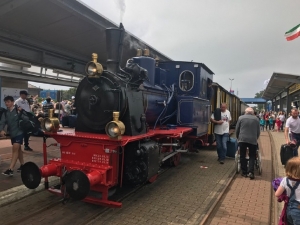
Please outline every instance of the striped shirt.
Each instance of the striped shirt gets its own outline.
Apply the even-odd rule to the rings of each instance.
[[[54,107],[52,103],[47,103],[43,105],[44,118],[45,117],[49,117],[49,109],[53,109]]]

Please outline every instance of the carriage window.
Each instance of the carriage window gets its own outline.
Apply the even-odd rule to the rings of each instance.
[[[179,86],[182,91],[189,91],[193,88],[194,84],[194,74],[190,71],[184,71],[180,74],[179,79]]]
[[[202,94],[204,94],[205,96],[207,87],[207,83],[206,79],[203,78],[202,81],[202,89],[201,87]]]

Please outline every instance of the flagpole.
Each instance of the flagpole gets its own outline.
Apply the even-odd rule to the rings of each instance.
[[[231,81],[230,90],[230,94],[232,90],[232,80],[233,82],[234,78],[229,78],[229,80]]]

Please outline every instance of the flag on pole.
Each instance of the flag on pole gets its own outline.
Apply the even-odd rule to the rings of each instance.
[[[300,36],[300,24],[296,26],[290,30],[285,33],[286,40],[289,41],[293,40]]]

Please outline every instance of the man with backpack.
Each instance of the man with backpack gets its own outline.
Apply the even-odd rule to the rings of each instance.
[[[27,91],[23,90],[21,91],[20,92],[20,98],[18,98],[15,102],[16,105],[27,112],[31,112],[30,105],[28,101],[27,102],[27,98],[28,94]],[[32,150],[29,146],[29,141],[30,135],[28,133],[24,132],[24,150],[28,151],[32,151]]]
[[[23,140],[24,136],[23,131],[20,127],[19,124],[19,112],[20,114],[22,110],[19,106],[17,109],[14,103],[14,98],[11,96],[6,96],[4,99],[5,104],[7,108],[7,110],[2,114],[0,122],[0,136],[4,136],[7,134],[4,130],[5,125],[7,124],[8,126],[8,132],[9,130],[12,146],[12,157],[10,167],[5,171],[2,174],[6,176],[13,176],[13,171],[16,163],[19,158],[19,160],[21,165],[17,170],[18,173],[22,170],[22,166],[24,163],[23,153],[21,149],[21,145],[23,144]],[[22,113],[21,117],[23,120],[27,120],[26,116]]]
[[[220,164],[224,164],[225,156],[226,158],[227,146],[227,142],[229,139],[229,131],[231,118],[231,114],[230,113],[227,109],[227,105],[226,103],[222,103],[220,109],[216,109],[216,111],[212,114],[211,119],[210,119],[213,124],[214,122],[214,131],[217,147],[218,160]],[[218,113],[215,112],[219,111],[218,112]]]

